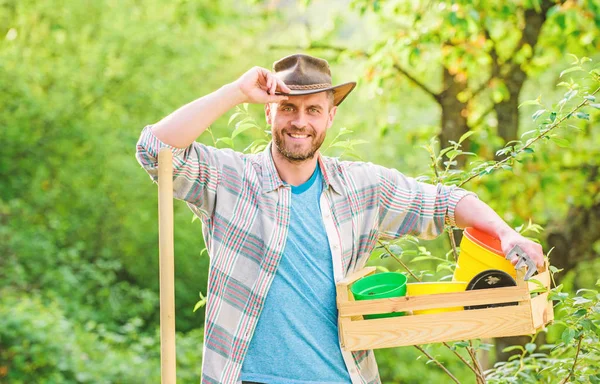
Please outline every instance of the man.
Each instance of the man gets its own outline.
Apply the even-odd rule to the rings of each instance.
[[[257,67],[251,69],[234,82],[182,107],[156,124],[144,128],[137,147],[137,159],[156,181],[158,149],[169,146],[174,154],[174,195],[184,201],[203,222],[203,233],[211,260],[209,275],[202,374],[202,383],[224,383],[255,382],[272,384],[291,383],[380,383],[373,351],[346,352],[341,350],[338,339],[335,282],[364,266],[379,238],[398,238],[406,233],[431,239],[443,231],[445,221],[460,227],[472,226],[499,237],[506,252],[518,244],[542,266],[542,247],[516,233],[490,208],[473,195],[459,188],[419,183],[395,170],[364,162],[347,162],[322,156],[319,152],[327,131],[332,125],[339,105],[352,90],[355,82],[333,86],[328,64],[325,60],[297,53],[274,63],[273,72]],[[262,154],[249,155],[203,145],[193,141],[221,115],[240,103],[263,103],[273,140]]]

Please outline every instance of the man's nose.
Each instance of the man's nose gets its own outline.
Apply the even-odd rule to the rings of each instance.
[[[291,124],[297,128],[302,129],[306,127],[307,125],[307,118],[306,114],[303,111],[297,112],[291,122]]]

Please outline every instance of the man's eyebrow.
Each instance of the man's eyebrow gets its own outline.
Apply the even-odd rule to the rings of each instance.
[[[279,105],[280,108],[285,107],[292,106],[290,107],[298,108],[298,106],[297,105],[293,103],[288,101],[285,101],[280,104]],[[316,108],[321,110],[325,109],[320,105],[318,104],[313,104],[306,107],[309,108]]]
[[[286,102],[282,102],[279,106],[280,107],[284,107],[289,106],[296,107],[296,105],[295,104],[288,101],[284,101]]]

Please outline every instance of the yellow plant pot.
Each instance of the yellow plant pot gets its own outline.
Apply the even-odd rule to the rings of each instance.
[[[407,284],[407,296],[417,296],[434,294],[465,291],[468,283],[466,282],[423,282],[419,283],[411,283]],[[459,311],[463,310],[463,307],[451,307],[449,308],[422,310],[416,310],[412,313],[416,315],[421,314],[431,314],[438,313]]]
[[[474,228],[470,227],[464,230],[463,237],[460,244],[460,254],[456,270],[453,276],[453,281],[469,281],[479,273],[485,270],[494,269],[504,271],[514,278],[516,278],[516,270],[510,261],[506,260],[499,240],[489,235]]]

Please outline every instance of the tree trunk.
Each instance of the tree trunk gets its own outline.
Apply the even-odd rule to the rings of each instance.
[[[510,98],[499,103],[494,108],[497,116],[498,124],[498,135],[504,139],[505,143],[517,139],[519,124],[519,113],[518,109],[519,101],[519,96],[524,83],[527,79],[527,75],[521,66],[521,63],[516,63],[510,60],[502,67],[498,62],[498,57],[495,56],[492,65],[492,73],[501,77],[508,89]],[[547,18],[547,13],[554,4],[553,2],[546,0],[540,3],[541,12],[537,13],[535,9],[529,9],[524,12],[525,26],[522,32],[521,39],[516,49],[520,49],[525,45],[529,45],[533,53],[543,26]],[[523,345],[531,339],[528,337],[517,337],[497,338],[495,347],[496,351],[497,361],[507,361],[510,356],[519,351],[514,351],[511,353],[505,353],[501,351],[508,346],[518,344]],[[535,340],[538,344],[546,342],[543,334]],[[496,156],[496,160],[502,160],[503,157]],[[495,50],[491,53],[496,54]]]
[[[570,208],[564,221],[552,223],[548,226],[546,240],[549,249],[554,248],[550,256],[551,261],[554,266],[565,270],[556,276],[558,282],[566,273],[575,268],[578,262],[591,259],[598,256],[593,249],[593,244],[600,240],[600,201],[594,204],[590,207],[574,206]],[[597,182],[599,171],[598,166],[594,166],[591,170],[588,180],[593,183]]]
[[[458,94],[466,89],[467,84],[463,82],[457,82],[454,77],[449,72],[445,66],[443,69],[443,85],[444,91],[440,94],[439,101],[442,109],[441,124],[441,131],[439,136],[440,144],[440,148],[442,149],[450,145],[449,141],[453,141],[458,142],[461,136],[470,130],[467,124],[467,107],[466,103],[460,102],[458,98]],[[454,167],[462,168],[465,163],[465,156],[458,156],[457,163]],[[463,144],[463,150],[468,150],[469,146],[468,138]]]
[[[505,143],[517,139],[519,124],[519,113],[518,109],[520,92],[527,77],[523,70],[519,67],[515,68],[504,80],[504,81],[509,91],[510,98],[495,105],[494,109],[497,115],[498,127],[497,132],[499,136],[503,138]]]

